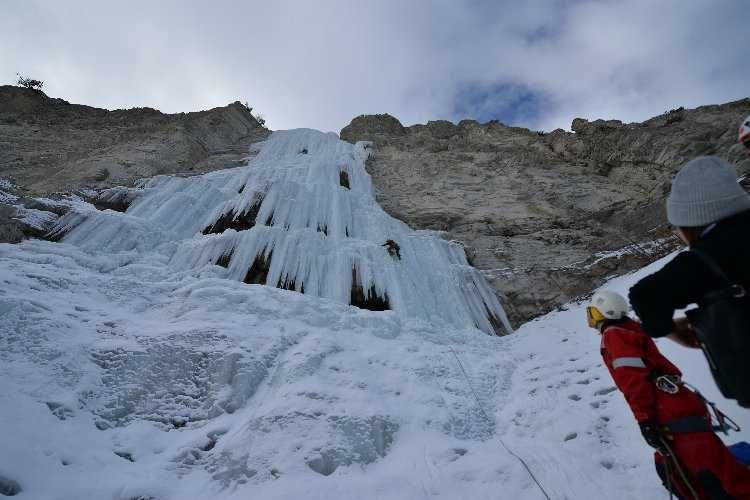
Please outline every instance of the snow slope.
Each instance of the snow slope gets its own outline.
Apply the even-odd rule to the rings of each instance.
[[[500,305],[486,296],[483,282],[465,262],[461,248],[428,232],[415,232],[384,214],[375,204],[363,165],[367,150],[310,130],[275,133],[249,166],[190,178],[160,177],[147,181],[126,214],[97,210],[83,203],[60,223],[68,231],[62,243],[34,240],[0,247],[0,492],[20,487],[17,499],[311,499],[544,498],[522,465],[501,443],[523,457],[553,499],[665,498],[652,470],[651,459],[625,404],[600,363],[597,334],[585,328],[583,306],[575,304],[525,325],[507,338],[485,335],[487,310],[503,320]],[[255,218],[269,224],[205,235],[200,231],[229,214],[258,202],[258,193],[264,193]],[[353,265],[365,290],[388,295],[393,310],[369,311],[346,304]],[[274,251],[266,282],[304,284],[306,294],[241,282],[249,266],[269,247]],[[679,359],[688,379],[709,393],[713,387],[699,354],[665,344]],[[379,244],[394,234],[401,245],[403,260],[393,260]],[[623,291],[638,275],[616,279],[610,286]],[[339,185],[341,167],[348,169],[350,190]],[[227,268],[213,264],[230,251]],[[750,420],[725,403],[731,414]]]

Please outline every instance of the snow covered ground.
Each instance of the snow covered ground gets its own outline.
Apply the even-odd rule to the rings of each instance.
[[[473,326],[479,313],[502,311],[485,296],[482,281],[465,263],[461,250],[427,232],[414,232],[384,215],[369,197],[362,145],[354,149],[323,134],[304,131],[273,136],[250,166],[191,178],[160,177],[148,182],[126,214],[82,206],[62,222],[71,230],[62,243],[34,240],[0,247],[0,492],[21,488],[14,498],[37,499],[187,500],[194,499],[535,499],[544,498],[512,451],[521,456],[553,499],[620,499],[667,498],[652,470],[651,456],[623,400],[600,361],[598,335],[586,327],[583,305],[575,304],[527,324],[509,337],[489,336]],[[204,235],[199,232],[226,212],[254,204],[252,188],[263,185],[277,221],[252,228]],[[350,306],[337,290],[351,288],[351,264],[359,264],[360,279],[391,298],[392,311],[370,311]],[[258,242],[272,245],[283,259],[269,270],[268,282],[290,280],[306,294],[242,282],[243,274],[265,247]],[[692,382],[712,397],[717,394],[700,354],[664,342],[660,343]],[[377,247],[389,235],[397,234],[404,258],[397,262]],[[636,274],[614,280],[609,286],[620,291],[660,262]],[[742,424],[750,424],[745,412],[725,402],[721,406]],[[351,188],[338,187],[340,166],[346,165]],[[213,264],[229,251],[233,257],[226,268]],[[309,190],[319,193],[319,206],[309,206]],[[333,151],[341,163],[319,162]],[[316,226],[327,222],[325,239]]]

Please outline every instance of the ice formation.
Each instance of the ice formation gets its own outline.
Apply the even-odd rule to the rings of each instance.
[[[460,327],[475,326],[488,333],[511,331],[503,308],[481,273],[467,263],[463,248],[456,242],[445,241],[432,231],[415,231],[384,212],[375,200],[371,181],[364,165],[370,151],[368,143],[348,144],[331,133],[304,129],[276,132],[260,146],[258,154],[246,166],[188,178],[161,176],[145,181],[137,190],[109,190],[99,202],[128,208],[125,213],[79,207],[61,219],[55,231],[64,235],[64,241],[88,249],[112,252],[153,251],[168,257],[170,266],[177,270],[199,270],[208,265],[218,264],[226,268],[224,275],[228,279],[275,286],[370,309],[391,309],[403,316],[435,320]],[[395,240],[400,247],[401,259],[392,257],[382,245],[387,240]]]
[[[586,330],[584,306],[579,303],[523,326],[515,335],[499,337],[398,315],[395,311],[374,312],[298,293],[224,279],[221,266],[176,271],[160,253],[88,251],[69,244],[32,240],[16,245],[0,244],[0,442],[0,491],[20,499],[49,500],[83,498],[177,500],[395,499],[459,498],[536,500],[543,497],[519,462],[499,445],[498,437],[524,458],[553,498],[659,498],[664,493],[653,470],[652,453],[641,439],[632,415],[601,364],[598,336]],[[675,346],[668,354],[689,369],[689,379],[749,429],[747,413],[719,398],[700,354]],[[622,291],[652,268],[608,286]]]
[[[0,492],[21,499],[286,500],[462,498],[536,500],[543,497],[520,462],[499,443],[499,438],[526,461],[553,499],[658,498],[664,491],[653,471],[652,452],[642,441],[630,412],[601,363],[598,336],[586,329],[584,305],[578,303],[527,324],[512,336],[483,335],[474,327],[493,312],[502,322],[502,311],[466,263],[460,247],[429,232],[415,232],[380,211],[363,167],[368,150],[365,144],[353,146],[313,131],[276,132],[247,166],[195,177],[158,177],[133,188],[117,188],[95,196],[43,202],[43,206],[69,212],[56,224],[62,243],[35,239],[0,246]],[[686,377],[748,428],[750,417],[719,397],[700,353],[660,344],[686,368]],[[607,285],[620,292],[663,262]],[[402,259],[391,257],[381,245],[388,238],[400,243]],[[247,286],[244,281],[272,286]]]

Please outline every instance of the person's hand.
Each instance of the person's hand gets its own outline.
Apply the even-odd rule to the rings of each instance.
[[[700,346],[697,339],[693,333],[682,332],[680,333],[672,333],[667,335],[666,337],[671,340],[685,347],[692,348],[699,348]]]
[[[674,327],[673,332],[693,331],[691,326],[687,317],[681,317],[673,320],[675,326]]]
[[[645,441],[652,447],[658,450],[660,450],[664,448],[662,441],[665,437],[659,428],[657,424],[647,421],[639,422],[640,429]]]
[[[667,338],[683,346],[691,348],[699,348],[699,343],[697,337],[687,318],[679,318],[674,320],[675,327],[671,333],[667,335]]]

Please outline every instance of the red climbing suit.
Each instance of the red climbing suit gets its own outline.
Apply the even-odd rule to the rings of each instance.
[[[640,324],[632,320],[604,327],[600,353],[617,386],[623,394],[638,422],[649,422],[673,428],[674,432],[668,441],[686,473],[691,484],[702,499],[750,499],[750,471],[738,462],[715,433],[710,430],[710,416],[707,406],[700,397],[680,383],[675,377],[681,376],[680,370],[659,352],[654,342],[641,328]],[[670,376],[676,384],[665,383],[674,395],[657,387],[656,379],[664,375]],[[685,499],[693,499],[692,495],[676,482],[675,486]],[[664,459],[657,451],[656,457],[657,465]]]

